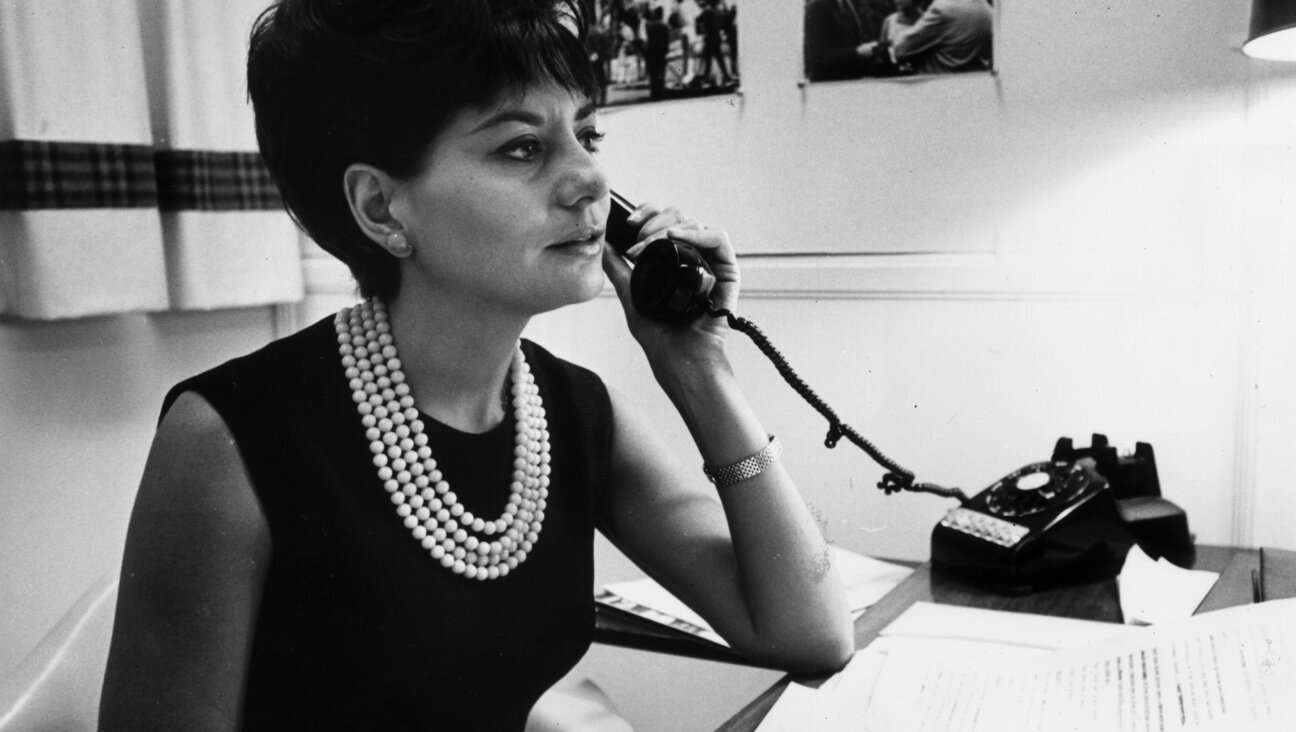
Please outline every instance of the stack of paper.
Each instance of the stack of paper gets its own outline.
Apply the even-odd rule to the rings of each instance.
[[[919,603],[851,661],[846,668],[817,690],[791,684],[760,726],[760,732],[810,732],[892,730],[967,732],[1014,730],[1173,731],[1289,729],[1296,707],[1296,598],[1242,606],[1144,628],[944,606],[935,611]],[[973,640],[975,634],[991,640]]]

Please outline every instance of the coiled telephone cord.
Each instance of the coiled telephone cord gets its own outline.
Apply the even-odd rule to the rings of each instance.
[[[724,317],[731,328],[747,335],[757,347],[774,365],[780,375],[798,394],[828,421],[829,428],[823,444],[831,450],[845,437],[861,449],[879,465],[888,470],[876,486],[888,495],[903,490],[929,493],[958,500],[964,504],[970,499],[961,489],[941,486],[933,483],[915,482],[915,475],[891,459],[849,425],[841,421],[833,409],[796,373],[787,360],[755,323],[734,313],[726,308],[718,308],[707,298],[705,305],[707,314],[712,317]]]

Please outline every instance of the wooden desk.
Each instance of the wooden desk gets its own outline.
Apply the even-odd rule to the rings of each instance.
[[[914,603],[918,601],[1113,622],[1123,622],[1115,579],[1016,596],[997,595],[968,584],[955,577],[932,569],[929,562],[919,566],[913,574],[867,611],[855,623],[855,648],[863,648],[873,641],[886,626]],[[1253,602],[1252,572],[1259,569],[1258,550],[1199,545],[1192,568],[1222,573],[1219,580],[1197,609],[1198,613]],[[791,680],[814,686],[822,682],[827,676],[789,677],[780,680],[719,727],[718,732],[747,732],[754,731]]]

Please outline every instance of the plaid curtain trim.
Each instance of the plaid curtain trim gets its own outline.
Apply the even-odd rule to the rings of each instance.
[[[12,140],[0,141],[0,209],[21,210],[63,208],[158,208],[165,211],[193,210],[216,211],[282,209],[281,198],[258,153],[199,150],[159,150],[143,145]]]
[[[101,208],[155,208],[158,202],[153,147],[136,145],[15,140],[0,141],[0,209]]]
[[[216,211],[241,210],[277,210],[283,207],[282,199],[259,154],[252,152],[230,152],[203,150],[158,150],[155,156],[159,202],[161,210],[193,210]]]

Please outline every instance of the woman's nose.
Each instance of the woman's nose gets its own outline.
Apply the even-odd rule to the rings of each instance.
[[[609,194],[608,182],[601,166],[593,153],[578,145],[576,150],[572,151],[558,182],[557,193],[559,202],[564,206],[572,206],[586,200],[601,200]]]

